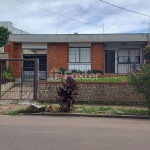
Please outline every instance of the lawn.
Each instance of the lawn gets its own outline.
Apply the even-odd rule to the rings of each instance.
[[[76,81],[79,82],[124,82],[128,79],[127,78],[126,76],[115,76],[111,77],[107,77],[95,78],[76,78]]]

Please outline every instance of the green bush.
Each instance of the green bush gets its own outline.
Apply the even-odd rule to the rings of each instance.
[[[102,70],[96,70],[94,69],[90,72],[95,74],[98,73],[102,73]]]
[[[149,60],[150,60],[150,46],[146,46],[144,49],[144,59]]]
[[[15,80],[15,78],[12,72],[10,67],[9,67],[4,71],[2,73],[2,78],[7,79],[11,82],[14,82]]]
[[[141,66],[141,68],[139,68],[135,71],[130,72],[128,77],[127,78],[128,83],[134,87],[135,91],[136,91],[143,94],[145,96],[146,102],[148,108],[149,116],[150,114],[150,64],[146,64],[146,65]]]
[[[66,70],[64,68],[60,68],[58,73],[60,74],[64,74]]]

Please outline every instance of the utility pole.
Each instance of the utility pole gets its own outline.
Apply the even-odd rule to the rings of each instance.
[[[150,23],[148,23],[148,46],[150,43],[150,35],[149,37],[150,33]]]
[[[104,33],[104,22],[103,24],[103,35]]]
[[[56,34],[57,34],[58,30],[58,24],[57,22]]]

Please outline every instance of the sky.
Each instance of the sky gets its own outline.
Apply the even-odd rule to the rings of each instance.
[[[144,14],[149,15],[149,17],[142,15],[130,12],[107,4],[99,0],[0,0],[0,21],[11,21],[15,27],[25,31],[32,34],[73,34],[77,32],[79,34],[91,34],[124,33],[145,33],[150,32],[150,4],[150,0],[106,0],[105,1],[112,4],[137,12]]]

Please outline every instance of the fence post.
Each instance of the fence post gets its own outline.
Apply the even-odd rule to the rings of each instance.
[[[38,63],[38,59],[37,59],[33,62],[35,62],[34,73],[34,100],[37,100],[37,96],[38,82],[38,70],[39,64]]]
[[[2,61],[0,59],[0,101],[1,99],[1,86],[2,74]]]

